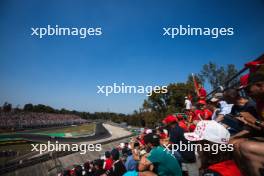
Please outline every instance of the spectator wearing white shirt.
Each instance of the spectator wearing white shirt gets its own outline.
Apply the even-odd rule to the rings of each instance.
[[[222,121],[224,117],[226,114],[230,114],[231,111],[233,106],[233,102],[228,100],[233,99],[232,94],[234,93],[230,90],[227,90],[225,93],[225,100],[224,97],[223,99],[224,95],[223,93],[216,93],[212,99],[210,101],[218,104],[218,108],[212,116],[212,120],[216,120],[218,122]]]
[[[186,110],[190,110],[192,106],[192,102],[187,98],[189,97],[185,97],[185,108]]]

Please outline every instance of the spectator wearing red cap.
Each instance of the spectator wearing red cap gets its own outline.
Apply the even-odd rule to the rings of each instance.
[[[186,123],[186,122],[181,114],[177,114],[178,123],[180,127],[185,131],[183,132],[188,132],[188,127]]]
[[[175,116],[171,115],[170,115],[166,116],[166,117],[162,122],[163,124],[168,125],[173,124],[178,122],[178,120]]]
[[[160,144],[163,146],[165,146],[169,144],[169,135],[167,130],[165,129],[161,129],[158,133],[160,140]]]
[[[191,110],[186,112],[184,113],[186,113],[188,117],[187,118],[188,123],[193,123],[193,120],[198,118],[196,118],[196,112],[195,114],[196,109],[196,106],[192,106]]]
[[[197,103],[197,109],[195,111],[196,116],[195,117],[197,118],[193,119],[194,123],[195,124],[199,123],[197,122],[204,119],[204,111],[203,111],[205,107],[206,103],[206,101],[204,100],[199,100]]]
[[[206,105],[207,105],[206,101],[204,100],[199,100],[198,103],[201,111],[199,112],[198,113],[200,117],[204,120],[211,120],[212,112],[208,109]]]
[[[169,134],[169,138],[171,143],[180,145],[182,143],[187,144],[188,141],[184,138],[184,130],[180,127],[178,123],[178,119],[174,116],[173,115],[169,115],[162,121],[164,122],[168,122],[166,123]],[[187,172],[191,175],[198,175],[198,169],[196,163],[196,159],[194,151],[189,151],[185,150],[187,151],[177,151],[180,153],[182,160],[182,164],[184,164]]]
[[[162,121],[168,128],[170,139],[170,141],[173,143],[179,143],[179,141],[183,138],[183,134],[184,132],[182,128],[181,127],[180,128],[178,124],[178,120],[175,116],[171,115],[169,115]]]

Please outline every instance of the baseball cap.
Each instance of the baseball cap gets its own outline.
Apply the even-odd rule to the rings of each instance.
[[[198,123],[194,131],[195,132],[188,133],[184,133],[185,138],[190,141],[196,141],[207,140],[211,142],[223,144],[229,143],[228,142],[230,138],[230,134],[228,130],[225,127],[213,120],[203,120],[199,122]]]
[[[126,143],[120,143],[120,145],[119,145],[121,149],[124,148],[125,144]]]
[[[216,93],[210,101],[212,102],[216,102],[220,100],[223,96],[223,93]]]
[[[168,115],[162,122],[162,123],[167,125],[168,124],[175,122],[179,121],[178,120],[175,116],[171,115]]]
[[[144,133],[147,134],[152,133],[152,129],[146,129]]]
[[[200,100],[199,99],[198,104],[205,105],[206,105],[206,101],[204,100]]]
[[[120,155],[118,150],[115,148],[111,151],[111,155],[113,159],[114,160],[118,160]]]
[[[150,143],[151,144],[158,145],[159,143],[159,138],[160,140],[159,136],[153,133],[151,133],[144,136],[144,143],[146,144]]]
[[[183,119],[183,115],[182,114],[178,114],[176,115],[178,120],[182,120]]]
[[[100,167],[103,167],[104,163],[104,160],[100,159],[97,159],[94,161],[94,165],[96,165]]]
[[[111,152],[110,151],[106,151],[105,153],[105,157],[108,158],[110,158],[111,154]]]
[[[160,139],[167,139],[168,137],[168,135],[164,133],[162,133],[159,135]]]

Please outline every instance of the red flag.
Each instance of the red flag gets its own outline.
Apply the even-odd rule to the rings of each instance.
[[[198,97],[200,96],[199,91],[199,87],[198,83],[195,78],[194,74],[192,73],[193,82],[194,82],[195,91]]]
[[[249,68],[250,72],[250,73],[255,72],[258,68],[259,66],[264,64],[264,59],[259,61],[254,61],[246,63],[245,66],[245,67]]]
[[[259,67],[259,66],[264,64],[264,55],[260,56],[257,60],[246,63],[245,66],[247,68],[249,68],[250,72],[251,73],[256,71]]]

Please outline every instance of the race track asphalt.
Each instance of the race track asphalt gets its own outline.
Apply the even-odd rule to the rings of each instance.
[[[71,137],[51,137],[47,135],[37,134],[22,133],[12,134],[8,135],[9,138],[22,138],[29,141],[45,143],[48,141],[52,142],[56,142],[57,141],[61,143],[71,143],[85,142],[97,140],[106,138],[111,137],[111,135],[108,130],[104,127],[102,123],[96,123],[96,126],[94,135],[83,137],[77,137],[79,138]]]

